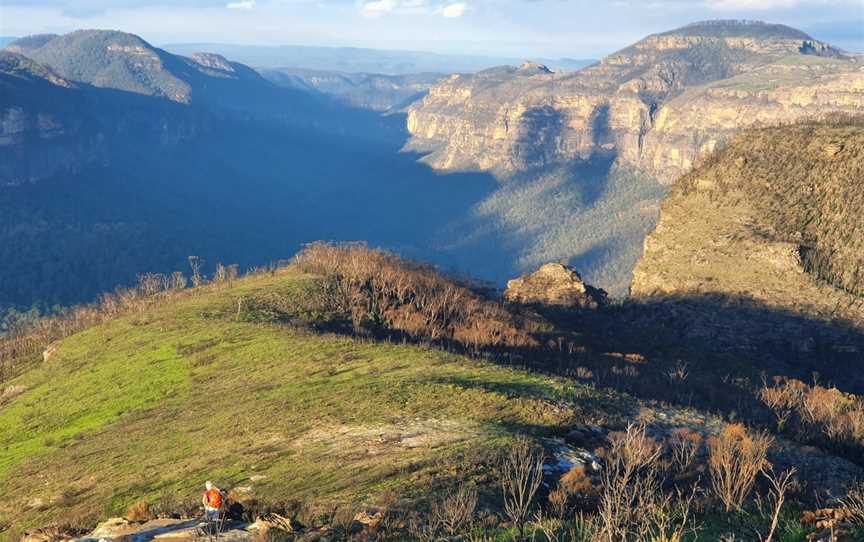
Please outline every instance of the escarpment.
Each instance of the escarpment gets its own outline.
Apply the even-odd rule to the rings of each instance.
[[[842,52],[799,31],[779,25],[730,21],[716,21],[696,24],[645,39],[603,59],[600,63],[575,73],[557,74],[528,65],[520,68],[498,68],[471,75],[455,75],[433,87],[426,98],[412,107],[409,113],[410,148],[432,153],[426,159],[435,167],[446,170],[472,169],[489,170],[504,178],[537,167],[588,159],[599,153],[614,155],[620,163],[637,168],[668,184],[691,167],[698,157],[710,151],[740,128],[767,125],[836,112],[852,112],[864,109],[864,66]]]

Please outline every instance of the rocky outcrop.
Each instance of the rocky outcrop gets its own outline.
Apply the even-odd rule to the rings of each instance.
[[[606,292],[586,284],[576,270],[558,263],[550,263],[543,266],[535,272],[520,278],[509,281],[503,297],[508,301],[514,303],[596,309],[606,303]]]
[[[409,110],[408,127],[412,137],[408,148],[432,153],[426,159],[437,168],[447,170],[490,170],[503,177],[550,164],[587,159],[598,153],[614,153],[620,161],[669,183],[739,127],[769,124],[835,111],[851,112],[864,110],[864,67],[853,58],[792,28],[761,23],[707,22],[652,36],[609,56],[596,65],[571,74],[555,74],[535,66],[493,69],[473,75],[457,75],[431,88],[427,97]]]

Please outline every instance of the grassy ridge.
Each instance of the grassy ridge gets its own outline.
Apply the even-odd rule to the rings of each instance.
[[[292,270],[242,279],[229,288],[210,287],[173,304],[146,309],[69,337],[50,360],[4,385],[21,392],[0,402],[0,491],[9,497],[0,502],[0,518],[12,524],[0,537],[11,540],[25,528],[63,520],[80,521],[118,513],[140,498],[155,500],[168,493],[192,500],[203,480],[212,478],[224,486],[251,485],[261,497],[324,500],[371,497],[389,487],[406,493],[441,476],[441,464],[459,465],[459,476],[470,478],[482,469],[483,459],[514,432],[547,434],[577,417],[583,422],[598,420],[615,401],[589,388],[413,346],[365,342],[343,337],[317,336],[273,325],[236,320],[237,299],[272,289],[284,293],[303,288],[309,281]],[[561,409],[562,401],[576,398],[578,402]]]

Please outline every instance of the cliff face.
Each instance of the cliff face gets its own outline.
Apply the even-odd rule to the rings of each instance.
[[[742,129],[794,122],[798,120],[824,117],[833,113],[855,113],[864,110],[864,64],[842,59],[801,55],[785,56],[777,61],[737,76],[687,90],[667,103],[656,115],[651,129],[645,135],[640,154],[624,153],[624,159],[646,169],[664,180],[674,179],[688,171],[698,159],[714,150],[718,144],[729,140]]]
[[[31,183],[59,175],[75,173],[89,166],[107,165],[120,155],[126,155],[130,149],[149,149],[154,152],[190,140],[209,128],[210,122],[205,114],[184,105],[127,92],[116,92],[80,84],[59,75],[52,69],[14,52],[0,51],[0,135],[0,187]]]
[[[0,186],[28,183],[65,171],[76,170],[104,159],[106,148],[104,140],[93,120],[87,103],[74,84],[18,54],[0,51],[0,91],[4,99],[0,102]]]
[[[663,304],[668,299],[676,300],[677,322],[673,326],[683,335],[713,337],[728,347],[745,350],[774,341],[789,343],[802,355],[818,347],[830,353],[860,356],[864,326],[864,199],[864,124],[838,121],[828,124],[811,124],[749,131],[735,138],[725,150],[679,180],[662,208],[657,229],[646,238],[644,255],[634,272],[631,294],[636,302]],[[725,300],[725,312],[714,303],[709,310],[679,301],[705,298]],[[813,330],[823,324],[821,334]]]
[[[426,98],[410,109],[407,126],[412,136],[409,148],[432,153],[426,159],[436,168],[491,170],[503,178],[533,168],[576,160],[583,160],[600,153],[612,154],[621,162],[669,182],[738,127],[793,119],[835,111],[855,111],[864,108],[862,64],[801,32],[777,25],[727,22],[696,24],[668,33],[651,36],[577,73],[558,75],[535,65],[488,70],[474,75],[456,75],[432,88]]]

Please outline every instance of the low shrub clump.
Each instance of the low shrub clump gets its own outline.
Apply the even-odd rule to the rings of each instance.
[[[859,455],[864,447],[864,399],[856,395],[845,393],[835,388],[827,388],[814,383],[812,386],[798,380],[786,378],[776,378],[772,385],[765,384],[760,391],[760,399],[774,414],[779,430],[789,432],[803,439],[831,445],[842,449],[856,451]]]
[[[149,502],[141,500],[129,506],[125,516],[127,520],[134,522],[143,522],[151,520],[156,517]]]
[[[496,347],[509,348],[535,347],[539,344],[530,332],[537,324],[509,311],[502,303],[488,299],[466,285],[443,275],[430,266],[403,259],[389,252],[369,248],[361,244],[341,244],[315,243],[307,247],[295,257],[294,264],[299,270],[320,276],[317,298],[318,305],[325,310],[347,315],[354,332],[362,334],[399,333],[416,340],[438,343],[454,343],[475,351]]]
[[[741,510],[759,475],[767,465],[766,455],[774,439],[765,433],[751,433],[742,424],[730,424],[717,436],[709,439],[709,466],[713,491],[725,507],[727,512]]]

